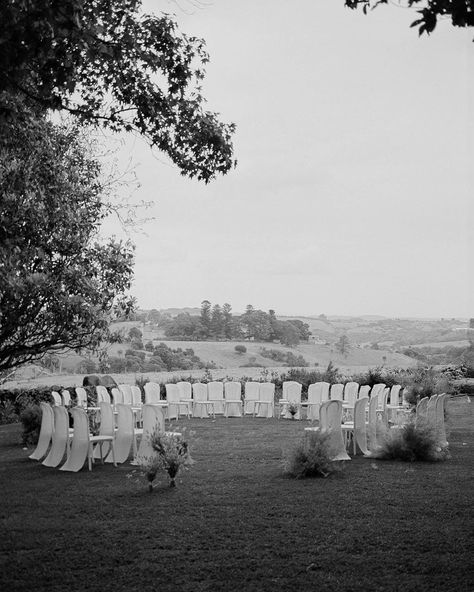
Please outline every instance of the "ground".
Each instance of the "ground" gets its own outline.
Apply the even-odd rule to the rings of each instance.
[[[103,592],[124,590],[197,592],[204,591],[404,591],[468,592],[474,580],[472,512],[474,431],[472,405],[464,396],[449,402],[451,460],[438,464],[379,461],[357,458],[345,463],[343,471],[327,479],[293,480],[283,476],[281,466],[282,450],[288,449],[300,437],[306,422],[286,420],[245,419],[185,420],[173,425],[185,430],[196,464],[179,478],[177,489],[169,489],[164,478],[153,493],[127,479],[131,466],[96,465],[92,472],[64,473],[28,459],[18,442],[18,425],[0,427],[1,590],[69,591],[96,590]]]

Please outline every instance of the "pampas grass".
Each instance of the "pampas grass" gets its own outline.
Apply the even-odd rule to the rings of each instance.
[[[336,464],[331,461],[332,456],[330,442],[330,435],[326,432],[316,431],[314,432],[308,432],[298,444],[286,454],[283,463],[284,473],[290,477],[298,479],[316,477],[326,477],[336,469]]]
[[[391,429],[386,432],[382,438],[379,447],[371,453],[370,457],[385,460],[399,460],[407,462],[423,461],[434,462],[442,461],[450,458],[449,452],[447,448],[442,448],[437,440],[435,428],[427,421],[419,422],[411,421],[397,429]]]

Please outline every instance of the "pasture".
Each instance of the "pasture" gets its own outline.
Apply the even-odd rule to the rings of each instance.
[[[27,459],[28,452],[19,447],[19,425],[0,427],[0,464],[2,589],[11,592],[29,589],[52,592],[95,590],[106,592],[123,590],[196,592],[203,591],[356,591],[383,590],[468,592],[474,581],[472,511],[474,441],[472,404],[464,396],[449,401],[449,439],[452,459],[440,464],[378,461],[355,457],[329,479],[292,480],[282,475],[281,454],[298,440],[307,422],[242,418],[207,420],[181,420],[171,425],[185,430],[196,465],[179,477],[177,489],[168,489],[165,477],[152,494],[126,478],[132,466],[96,465],[92,472],[64,473]]]

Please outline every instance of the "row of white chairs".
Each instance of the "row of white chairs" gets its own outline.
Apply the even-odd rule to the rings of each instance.
[[[326,400],[319,407],[319,426],[305,428],[305,433],[309,434],[316,431],[328,432],[333,456],[332,460],[350,460],[347,450],[348,445],[352,444],[353,454],[360,452],[367,457],[378,448],[380,441],[388,429],[402,428],[407,416],[390,428],[379,413],[378,399],[382,392],[370,398],[366,397],[359,398],[355,401],[354,408],[353,421],[343,421],[343,403],[339,400]],[[434,429],[436,441],[440,448],[448,447],[445,422],[445,413],[446,403],[449,396],[444,393],[423,399],[417,404],[415,420],[417,424],[426,422]]]
[[[46,403],[41,403],[42,419],[40,433],[36,449],[29,458],[36,460],[44,459],[41,464],[50,467],[58,467],[66,455],[66,460],[59,469],[66,471],[79,471],[87,460],[90,471],[95,458],[107,463],[120,464],[126,461],[132,451],[134,458],[140,456],[145,457],[151,455],[151,446],[148,436],[156,429],[161,433],[171,434],[177,437],[182,435],[177,432],[165,432],[165,422],[163,412],[157,405],[143,405],[143,428],[137,428],[131,406],[124,404],[117,404],[117,418],[115,422],[113,406],[109,403],[101,402],[99,406],[100,418],[100,429],[98,435],[92,435],[89,430],[89,419],[86,411],[81,407],[72,407],[73,429],[69,428],[69,417],[67,408],[58,404],[53,407]],[[138,448],[138,437],[142,438]]]

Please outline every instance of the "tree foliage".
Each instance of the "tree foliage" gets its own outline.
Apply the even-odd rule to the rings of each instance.
[[[425,33],[429,34],[434,31],[439,19],[450,18],[452,25],[456,27],[469,27],[474,26],[474,0],[407,0],[402,4],[400,1],[400,6],[411,8],[421,6],[417,12],[420,16],[412,22],[411,27],[418,27],[419,35]],[[352,9],[362,8],[365,14],[371,9],[375,8],[381,4],[388,4],[388,0],[345,0],[345,5]]]
[[[124,294],[132,282],[133,250],[130,244],[110,240],[105,244],[98,241],[97,230],[108,209],[103,197],[100,164],[90,154],[78,129],[54,125],[43,118],[33,118],[21,114],[7,125],[0,122],[0,371],[34,360],[45,353],[66,348],[93,348],[108,335],[109,319],[125,305]]]
[[[19,96],[26,98],[39,110],[67,110],[86,122],[100,123],[112,130],[136,131],[168,156],[179,168],[182,174],[208,182],[219,173],[226,174],[234,164],[231,138],[235,126],[220,122],[216,113],[204,110],[205,101],[200,87],[208,57],[203,40],[180,33],[173,18],[162,13],[158,16],[142,14],[140,0],[3,0],[0,6],[0,116],[16,116],[16,104],[12,97]]]

